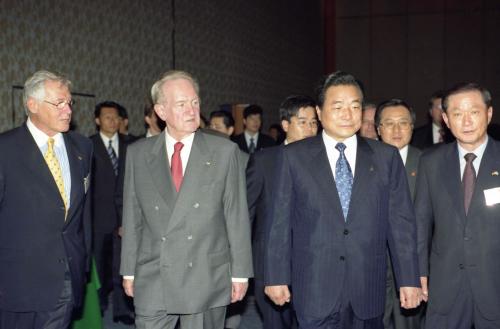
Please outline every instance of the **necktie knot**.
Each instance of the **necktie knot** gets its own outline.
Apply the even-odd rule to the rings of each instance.
[[[343,154],[346,148],[346,145],[343,143],[337,143],[335,147],[341,154]]]
[[[182,142],[176,142],[174,145],[174,152],[180,152],[182,149],[184,145]]]
[[[54,139],[50,137],[47,142],[48,147],[48,151],[53,151],[55,141]]]
[[[464,155],[464,157],[466,161],[466,163],[471,163],[478,157],[473,153],[468,153]]]

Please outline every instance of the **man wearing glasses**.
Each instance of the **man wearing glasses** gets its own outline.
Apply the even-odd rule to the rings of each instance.
[[[382,141],[398,148],[400,154],[404,163],[412,200],[414,200],[418,164],[420,159],[421,151],[415,147],[409,145],[412,135],[416,115],[412,108],[405,102],[399,99],[391,99],[378,105],[375,117],[375,122],[377,127],[377,131]],[[387,329],[419,329],[423,312],[422,310],[423,306],[413,309],[407,309],[401,308],[392,266],[389,260],[389,269],[387,272],[387,285],[386,306],[384,314],[384,327]]]
[[[24,89],[24,104],[28,118],[26,124],[0,135],[0,245],[0,329],[32,329],[45,328],[64,329],[69,327],[72,310],[81,305],[89,262],[90,241],[89,176],[92,153],[92,145],[88,139],[74,132],[69,132],[73,103],[69,89],[70,81],[63,77],[47,71],[38,71],[25,82]]]

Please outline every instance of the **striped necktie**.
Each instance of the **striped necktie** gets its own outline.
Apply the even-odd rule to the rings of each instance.
[[[110,158],[114,172],[115,176],[119,175],[118,174],[118,159],[114,150],[112,146],[112,141],[110,138],[109,143],[107,148],[107,152]]]

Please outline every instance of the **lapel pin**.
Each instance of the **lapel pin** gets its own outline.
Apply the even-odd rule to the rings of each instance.
[[[494,171],[490,174],[493,176],[499,176],[499,172],[498,171]]]
[[[84,159],[80,156],[78,156],[78,159],[80,160]]]
[[[416,171],[412,171],[410,175],[413,177],[417,176],[416,175]]]
[[[369,169],[370,172],[373,172],[374,171],[374,167],[372,165]]]
[[[206,164],[208,166],[212,165],[211,164],[211,162],[207,161]]]

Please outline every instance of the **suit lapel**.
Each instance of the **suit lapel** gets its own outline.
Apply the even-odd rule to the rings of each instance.
[[[496,142],[490,138],[483,154],[474,191],[469,210],[469,214],[474,213],[484,208],[486,203],[484,195],[484,190],[498,187],[498,174],[500,171],[500,151]],[[496,179],[493,177],[496,176]]]
[[[331,168],[335,168],[336,164],[330,164],[326,151],[325,145],[321,134],[311,139],[311,144],[309,148],[309,151],[311,155],[311,160],[304,163],[310,167],[310,172],[313,176],[320,191],[326,196],[325,200],[332,200],[333,212],[338,215],[334,217],[343,221],[343,214],[333,173]]]
[[[417,149],[409,145],[408,149],[408,153],[405,165],[405,169],[409,186],[412,199],[412,201],[414,201],[415,189],[416,180],[418,165],[418,160],[419,158]]]
[[[357,146],[355,171],[348,216],[347,222],[351,221],[355,216],[352,215],[355,210],[354,204],[362,204],[366,191],[370,191],[373,181],[371,177],[375,174],[376,167],[373,160],[373,151],[365,140],[357,135]]]
[[[59,204],[60,207],[65,207],[54,179],[41,152],[25,124],[19,142],[19,149],[26,153],[27,161],[22,164],[28,168],[27,172],[32,173],[36,179],[39,179],[43,185],[47,186],[47,198],[52,198],[46,202],[51,202],[55,204]]]
[[[462,225],[465,225],[465,217],[464,200],[461,176],[460,173],[460,162],[459,160],[457,142],[447,144],[439,147],[446,147],[444,155],[437,167],[440,171],[440,175],[442,175],[442,180],[447,190],[447,194],[450,196],[452,205],[456,205],[454,208],[459,218]]]
[[[208,171],[211,166],[215,165],[205,139],[201,132],[197,131],[194,138],[187,165],[184,175],[180,191],[179,191],[171,217],[168,223],[167,232],[178,224],[182,219],[185,214],[185,210],[192,206],[190,203],[193,199],[194,192],[198,190],[200,186],[206,185],[206,181],[210,179]]]
[[[156,137],[156,141],[150,153],[147,155],[146,162],[149,168],[150,173],[155,186],[162,198],[163,198],[170,209],[174,208],[176,197],[177,199],[177,193],[173,184],[166,150],[165,131]]]
[[[70,209],[68,209],[68,213],[67,217],[66,224],[70,222],[73,214],[78,205],[76,200],[83,200],[82,195],[84,192],[84,179],[88,179],[85,174],[83,167],[84,156],[73,142],[71,138],[68,134],[64,133],[63,135],[70,168],[71,180],[70,203]]]

